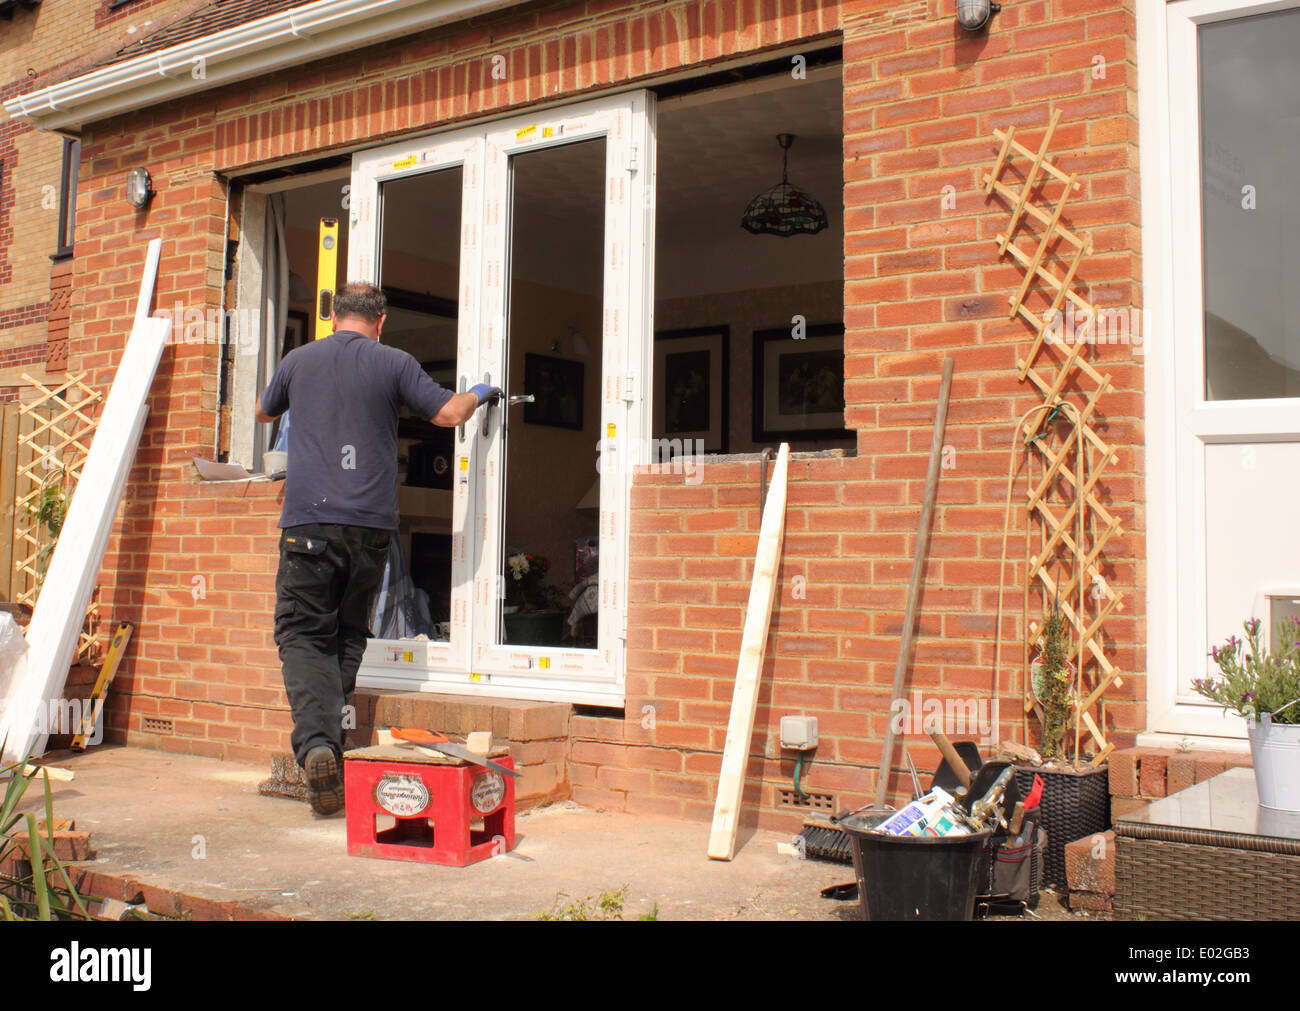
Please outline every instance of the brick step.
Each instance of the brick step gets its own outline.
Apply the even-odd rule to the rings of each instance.
[[[377,729],[392,726],[405,726],[437,730],[457,739],[476,731],[491,731],[497,744],[507,745],[521,776],[516,782],[516,809],[520,811],[570,796],[567,763],[569,724],[572,706],[567,703],[441,695],[418,692],[363,690],[355,694],[356,728],[347,730],[346,745],[348,749],[377,744]],[[272,756],[272,777],[259,785],[259,793],[306,800],[306,783],[291,754]]]

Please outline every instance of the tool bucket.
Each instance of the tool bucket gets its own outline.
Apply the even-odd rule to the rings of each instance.
[[[978,871],[981,854],[991,834],[991,829],[969,835],[937,838],[888,835],[869,830],[889,815],[874,813],[862,817],[854,816],[839,823],[852,840],[853,859],[864,920],[879,921],[904,920],[939,921],[972,920],[979,884]]]

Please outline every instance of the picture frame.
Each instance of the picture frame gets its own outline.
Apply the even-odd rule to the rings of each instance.
[[[706,453],[726,453],[729,447],[730,329],[726,324],[655,332],[652,438],[669,441],[700,440]]]
[[[753,331],[753,440],[757,443],[804,441],[852,437],[852,433],[844,428],[844,329],[842,323],[807,325],[803,337],[795,337],[789,327]]]
[[[534,397],[534,402],[524,404],[524,423],[576,430],[583,430],[584,366],[582,362],[531,353],[526,353],[524,365],[524,389]]]
[[[286,324],[282,342],[281,359],[291,351],[307,343],[310,338],[310,319],[308,313],[290,309],[287,313]]]

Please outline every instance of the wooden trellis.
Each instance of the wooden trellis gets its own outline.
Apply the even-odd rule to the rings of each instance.
[[[1123,609],[1123,595],[1111,588],[1101,572],[1101,556],[1106,543],[1123,528],[1101,501],[1096,488],[1106,468],[1118,462],[1117,454],[1093,428],[1100,398],[1112,389],[1109,375],[1101,373],[1084,355],[1093,344],[1097,314],[1095,306],[1072,288],[1079,267],[1092,249],[1091,237],[1078,235],[1061,222],[1068,199],[1081,188],[1075,175],[1062,171],[1045,157],[1061,116],[1056,110],[1036,152],[1015,140],[1015,127],[993,131],[1001,146],[996,162],[983,177],[986,197],[996,193],[1011,206],[1009,225],[995,238],[1000,256],[1010,255],[1025,273],[1018,290],[1009,297],[1010,317],[1026,320],[1035,334],[1028,353],[1017,361],[1018,379],[1030,382],[1042,396],[1042,406],[1028,412],[1019,433],[1028,453],[1026,511],[1026,612],[1032,588],[1056,603],[1073,630],[1076,674],[1071,703],[1076,752],[1083,732],[1091,738],[1094,765],[1102,762],[1114,747],[1105,737],[1104,693],[1112,686],[1122,686],[1121,670],[1110,660],[1103,624],[1108,615]],[[1025,711],[1041,711],[1030,687],[1028,658],[1039,635],[1039,625],[1025,621]],[[1051,300],[1047,309],[1037,313],[1024,302],[1036,280]],[[1001,178],[1009,165],[1029,162],[1018,189]],[[1073,317],[1083,325],[1068,328],[1072,338],[1060,339],[1067,331],[1060,321]],[[1058,184],[1062,189],[1054,201],[1045,200],[1043,191]]]
[[[51,539],[36,517],[45,489],[57,482],[65,501],[71,500],[95,432],[102,395],[84,383],[85,373],[78,373],[49,388],[25,373],[21,378],[38,392],[39,396],[20,408],[17,469],[15,487],[13,552],[14,566],[14,600],[33,607],[40,590],[43,564],[48,558]],[[99,617],[96,603],[92,601],[78,644],[78,658],[88,657],[94,648]]]

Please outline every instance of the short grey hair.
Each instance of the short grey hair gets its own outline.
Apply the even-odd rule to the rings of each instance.
[[[387,303],[385,294],[379,287],[365,282],[351,282],[344,285],[335,293],[332,304],[333,313],[337,318],[356,317],[372,323],[386,313]]]

